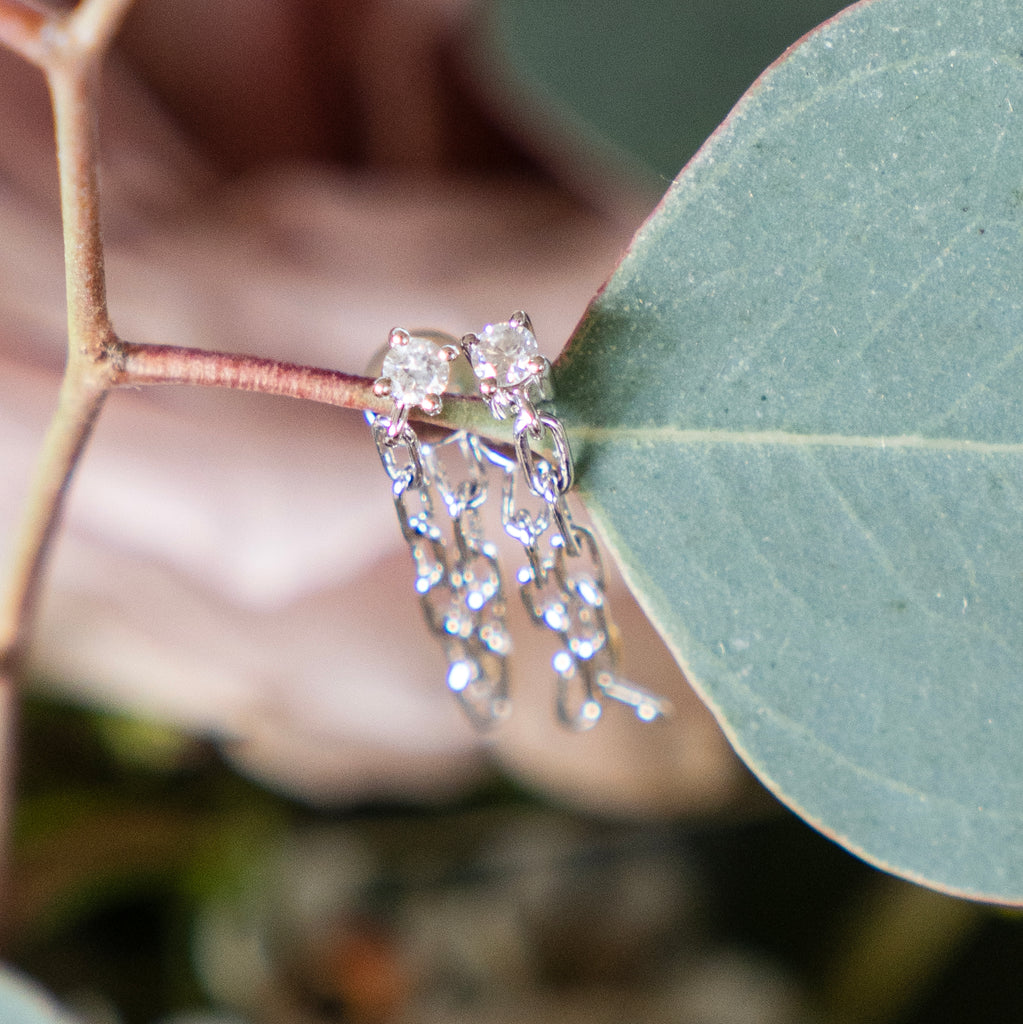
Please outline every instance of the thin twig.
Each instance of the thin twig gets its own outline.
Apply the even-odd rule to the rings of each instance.
[[[68,319],[68,357],[58,408],[51,424],[24,511],[12,567],[0,610],[0,658],[17,668],[34,614],[39,582],[62,511],[68,483],[111,382],[110,349],[116,344],[107,309],[97,174],[98,148],[93,99],[101,55],[126,7],[124,0],[86,0],[61,24],[72,25],[84,18],[91,29],[60,37],[81,59],[54,60],[44,67],[53,103],[65,254]],[[1,0],[0,15],[12,13],[11,0]],[[47,35],[52,38],[56,29],[51,21]]]
[[[68,316],[68,357],[58,408],[46,437],[24,512],[10,571],[0,595],[0,887],[3,881],[5,844],[9,833],[16,709],[16,683],[22,676],[24,656],[35,618],[45,563],[64,509],[69,483],[107,394],[112,388],[156,384],[183,384],[224,387],[306,399],[356,409],[387,413],[390,403],[374,395],[369,378],[264,359],[162,345],[147,346],[123,343],[114,333],[108,314],[100,215],[95,97],[101,61],[132,0],[84,0],[69,14],[45,13],[19,0],[0,0],[0,42],[44,70],[54,110],[65,255]],[[445,395],[444,413],[430,421],[443,428],[472,428],[485,437],[508,442],[507,432],[493,427],[480,400]]]
[[[46,69],[54,111],[65,255],[68,316],[68,358],[57,411],[51,423],[23,514],[12,568],[0,608],[0,659],[17,667],[34,614],[36,597],[48,550],[62,513],[68,482],[110,384],[109,349],[114,340],[107,310],[102,240],[100,235],[97,172],[98,150],[92,102],[95,73],[88,64],[69,63]]]
[[[53,20],[41,11],[18,0],[0,0],[0,43],[34,64],[42,67],[46,59],[47,48],[42,40],[45,27],[53,25]]]
[[[104,53],[131,0],[85,0],[67,17],[38,11],[17,0],[0,0],[0,41],[44,70],[51,95],[55,123],[65,254],[68,318],[68,358],[57,410],[47,434],[23,514],[11,565],[0,602],[0,884],[5,879],[14,784],[18,680],[22,679],[25,651],[34,621],[46,561],[63,512],[70,480],[110,386],[109,348],[115,342],[107,310],[97,177],[98,151],[93,95]]]
[[[66,375],[57,412],[52,421],[24,511],[0,606],[0,943],[6,938],[6,883],[9,872],[9,851],[15,785],[18,709],[18,685],[23,677],[24,659],[34,620],[46,560],[59,524],[69,481],[100,409],[106,392]]]
[[[104,55],[134,0],[81,0],[77,7],[67,16],[66,25],[68,35],[73,41],[73,48],[79,54],[86,54],[98,63]]]
[[[115,350],[116,367],[112,381],[114,386],[123,387],[156,384],[179,384],[220,387],[310,400],[350,408],[384,412],[389,404],[373,395],[371,379],[330,370],[298,365],[264,358],[167,345],[121,343]]]
[[[110,348],[110,360],[113,367],[111,382],[113,387],[128,388],[145,385],[169,384],[219,387],[308,400],[349,409],[387,414],[391,409],[391,400],[374,395],[372,378],[252,356],[200,350],[176,346],[117,342]],[[472,428],[483,436],[499,442],[510,443],[511,433],[495,427],[482,402],[474,396],[445,395],[443,412],[435,417],[420,416],[423,421],[447,429]]]
[[[47,75],[54,110],[64,239],[69,341],[69,367],[79,360],[102,361],[112,333],[107,310],[103,246],[100,231],[99,191],[97,182],[98,148],[92,101],[95,79],[93,71],[62,67]]]
[[[103,403],[106,390],[85,385],[79,380],[69,377],[62,386],[58,408],[48,431],[25,506],[0,609],[0,660],[15,669],[19,667],[34,616],[45,561],[62,513],[69,481]]]

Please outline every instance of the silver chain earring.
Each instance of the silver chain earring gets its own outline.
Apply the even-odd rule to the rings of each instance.
[[[390,415],[366,414],[376,446],[388,477],[401,530],[415,565],[414,585],[428,630],[440,640],[448,662],[447,683],[474,725],[484,729],[505,718],[510,711],[507,658],[512,645],[504,622],[505,598],[496,547],[483,537],[480,514],[489,494],[488,464],[475,437],[462,431],[437,444],[422,444],[408,421],[410,411],[416,407],[433,416],[440,411],[449,376],[449,363],[459,355],[458,349],[398,328],[391,331],[381,377],[373,384],[376,395],[393,399]],[[453,542],[451,551],[436,514],[438,493],[446,510]]]
[[[522,600],[533,622],[557,636],[562,645],[551,661],[555,673],[557,714],[561,722],[576,731],[591,728],[601,716],[603,697],[631,706],[641,720],[651,721],[668,713],[669,703],[623,679],[618,672],[617,635],[607,607],[606,579],[595,534],[573,520],[566,497],[574,482],[572,454],[562,422],[552,413],[539,411],[535,405],[551,399],[550,364],[541,355],[528,315],[517,311],[505,322],[487,325],[477,334],[467,334],[461,344],[478,380],[479,391],[497,420],[512,418],[517,464],[536,507],[530,509],[517,493],[515,467],[496,452],[489,452],[490,462],[505,469],[502,520],[506,533],[522,545],[527,560],[516,576]]]

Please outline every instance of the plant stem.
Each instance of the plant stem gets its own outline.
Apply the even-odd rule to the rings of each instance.
[[[109,353],[115,366],[110,383],[116,387],[164,384],[212,386],[308,400],[355,410],[387,414],[391,409],[391,400],[374,395],[372,378],[252,356],[200,350],[178,346],[116,342]],[[511,434],[495,426],[481,400],[475,397],[445,395],[443,412],[435,417],[418,416],[419,421],[447,429],[472,428],[482,436],[510,444]]]
[[[116,369],[112,383],[120,387],[156,384],[179,384],[220,387],[310,400],[355,409],[385,412],[390,403],[374,396],[370,378],[246,355],[207,351],[168,345],[147,345],[120,343],[116,351]]]
[[[92,60],[98,66],[134,0],[81,0],[65,21],[69,39],[69,49],[76,54],[82,55]]]
[[[0,607],[0,893],[5,895],[9,864],[10,829],[13,810],[19,684],[23,676],[24,659],[36,611],[45,564],[59,524],[70,479],[102,405],[107,390],[84,384],[71,374],[66,376],[61,390],[58,408],[49,428],[26,503]],[[6,896],[0,895],[0,943],[6,936]]]
[[[89,436],[106,394],[106,390],[88,386],[69,375],[61,388],[58,408],[47,433],[26,502],[4,596],[0,621],[0,660],[16,670],[20,665],[37,602],[43,568],[62,513],[71,476]]]
[[[52,22],[46,14],[17,0],[0,0],[0,43],[41,67],[45,57],[45,49],[41,41],[43,29]]]
[[[107,309],[97,174],[98,152],[92,98],[99,58],[95,32],[87,33],[76,59],[70,59],[66,49],[76,38],[54,22],[48,25],[57,42],[51,44],[45,68],[54,114],[65,255],[68,327],[68,358],[57,411],[51,423],[25,508],[7,587],[0,609],[0,658],[16,676],[28,631],[33,618],[40,579],[51,542],[60,519],[70,477],[110,385],[111,367],[108,357],[114,340]],[[104,37],[109,37],[111,5],[107,4]],[[95,19],[98,0],[89,0],[88,7]]]
[[[13,790],[18,681],[22,678],[25,652],[35,615],[45,565],[62,514],[71,477],[110,386],[109,350],[114,340],[107,310],[97,175],[98,148],[94,118],[93,94],[102,57],[131,0],[85,0],[67,17],[33,10],[18,0],[0,0],[0,41],[45,71],[54,113],[65,255],[68,327],[68,358],[57,410],[47,434],[23,514],[8,578],[0,602],[0,886],[6,873]]]
[[[102,363],[113,338],[107,310],[103,247],[100,232],[99,190],[97,181],[98,149],[91,99],[95,77],[91,71],[73,66],[52,71],[47,75],[54,111],[64,240],[69,339],[68,362],[69,371],[79,360]]]
[[[99,69],[108,46],[132,0],[83,0],[68,14],[38,10],[19,0],[0,0],[0,42],[43,70],[50,91],[55,123],[67,290],[68,358],[56,412],[48,431],[25,506],[9,573],[0,593],[0,904],[2,900],[13,785],[17,683],[22,678],[25,654],[36,613],[44,570],[65,506],[70,480],[110,389],[149,384],[183,384],[223,387],[292,397],[387,414],[392,403],[375,395],[370,378],[265,359],[165,345],[141,345],[122,342],[112,330],[107,305],[98,180],[99,158],[95,116]],[[444,414],[422,419],[444,429],[468,428],[497,442],[511,442],[509,425],[495,425],[480,399],[445,395]]]

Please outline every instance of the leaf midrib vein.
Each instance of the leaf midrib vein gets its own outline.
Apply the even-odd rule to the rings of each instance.
[[[604,443],[621,441],[669,443],[679,447],[705,445],[726,445],[758,447],[866,449],[880,451],[891,449],[931,451],[955,454],[998,455],[1023,456],[1023,442],[995,442],[943,437],[927,437],[920,435],[858,435],[792,432],[779,430],[751,431],[685,428],[661,425],[621,427],[576,426],[571,432],[571,437],[593,443]]]

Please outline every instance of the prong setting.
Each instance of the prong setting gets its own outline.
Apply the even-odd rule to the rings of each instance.
[[[392,442],[396,441],[405,432],[408,422],[409,406],[396,406],[392,415],[388,418],[386,434],[388,440]]]
[[[442,408],[442,395],[448,384],[451,361],[459,355],[458,349],[452,345],[440,346],[429,338],[415,335],[405,329],[397,327],[391,330],[388,340],[389,349],[384,358],[382,374],[374,383],[373,390],[378,397],[391,397],[395,407],[389,418],[388,438],[393,439],[405,429],[410,409],[418,406],[429,415],[436,415]]]
[[[482,387],[491,380],[500,391],[508,391],[529,386],[532,378],[538,376],[541,359],[536,339],[532,331],[529,316],[518,310],[509,320],[502,323],[489,324],[476,334],[465,335],[462,346]]]
[[[519,327],[523,328],[533,334],[533,329],[530,317],[526,312],[520,310],[513,313],[510,317],[508,322],[514,327]]]

